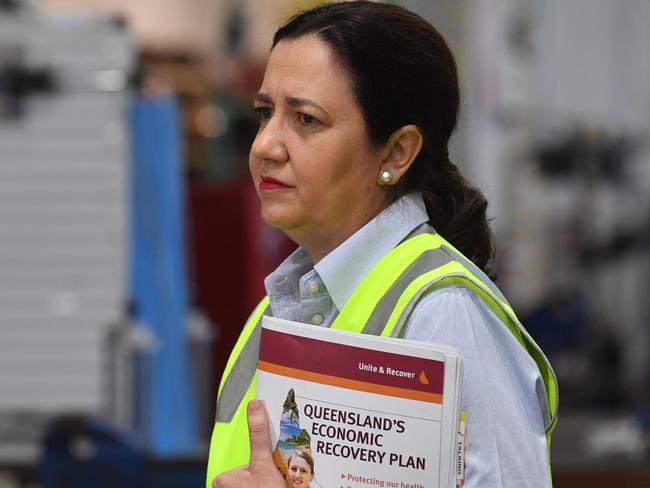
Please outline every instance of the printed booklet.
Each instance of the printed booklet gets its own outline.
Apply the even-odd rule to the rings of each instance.
[[[459,407],[463,362],[457,351],[447,346],[407,340],[365,335],[306,325],[270,317],[263,317],[258,368],[257,397],[264,400],[269,416],[274,459],[289,488],[453,488],[462,483],[463,438],[459,433]]]

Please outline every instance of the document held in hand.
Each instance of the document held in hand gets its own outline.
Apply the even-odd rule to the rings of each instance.
[[[463,363],[455,349],[442,345],[344,332],[264,316],[262,325],[257,380],[257,397],[264,400],[269,416],[274,459],[289,488],[369,488],[451,488],[457,486],[459,405]]]

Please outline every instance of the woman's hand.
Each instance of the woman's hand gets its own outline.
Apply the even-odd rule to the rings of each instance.
[[[267,414],[262,401],[254,399],[247,404],[247,412],[250,446],[250,459],[249,464],[223,473],[215,478],[212,483],[212,488],[286,488],[286,485],[273,460],[270,443]]]

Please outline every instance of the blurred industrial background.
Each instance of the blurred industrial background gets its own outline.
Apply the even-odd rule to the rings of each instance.
[[[248,313],[263,293],[262,279],[293,249],[292,243],[260,221],[255,193],[247,173],[248,148],[258,125],[250,102],[260,83],[273,31],[290,13],[318,2],[289,0],[0,0],[0,487],[202,487],[217,383],[229,351]],[[398,2],[428,18],[449,41],[457,56],[463,83],[463,111],[451,158],[488,196],[498,248],[498,282],[555,367],[560,382],[560,418],[552,448],[555,487],[650,487],[650,18],[648,0],[405,0]]]

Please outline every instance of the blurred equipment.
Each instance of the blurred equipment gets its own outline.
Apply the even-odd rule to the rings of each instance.
[[[98,488],[122,486],[127,487],[146,486],[146,476],[143,468],[144,462],[143,450],[136,442],[102,421],[80,417],[66,417],[59,420],[50,427],[45,439],[45,446],[41,474],[42,488],[53,488],[93,486]]]
[[[154,453],[164,456],[194,453],[197,447],[196,417],[193,387],[190,382],[187,336],[187,321],[189,309],[185,241],[184,182],[180,158],[181,150],[178,110],[175,100],[169,94],[138,98],[133,104],[130,114],[132,136],[133,170],[131,174],[130,281],[129,296],[132,302],[132,318],[136,328],[142,328],[141,334],[149,337],[149,344],[136,355],[134,386],[136,415],[135,426]]]
[[[145,448],[136,439],[102,420],[76,416],[69,416],[60,419],[51,426],[46,435],[40,478],[42,488],[83,488],[91,486],[97,488],[180,488],[201,486],[205,480],[204,465],[200,463],[183,461],[165,462],[149,457]]]
[[[0,10],[12,11],[18,9],[19,5],[19,0],[1,0],[0,3]]]
[[[38,456],[38,438],[29,425],[40,425],[63,410],[97,414],[105,408],[104,371],[104,339],[108,325],[119,319],[123,308],[126,250],[126,183],[125,90],[134,59],[132,41],[118,23],[103,19],[47,18],[27,7],[0,11],[0,270],[0,419],[15,426],[10,437],[0,434],[0,463],[35,463]],[[19,422],[27,414],[39,419],[29,423]]]
[[[555,359],[556,372],[563,383],[563,402],[565,406],[644,406],[647,398],[637,393],[650,383],[648,354],[650,338],[644,318],[650,311],[647,304],[648,274],[650,267],[650,200],[648,196],[648,182],[638,176],[645,161],[636,157],[645,148],[630,137],[616,136],[603,130],[578,129],[539,145],[534,151],[539,189],[527,193],[559,196],[545,207],[552,209],[540,223],[547,229],[545,247],[556,255],[555,266],[547,271],[546,277],[554,283],[555,291],[544,298],[524,319],[530,331]]]
[[[27,97],[37,95],[51,93],[54,91],[54,86],[53,73],[46,69],[40,69],[36,68],[28,69],[17,62],[10,59],[17,56],[17,51],[13,56],[5,54],[4,64],[0,72],[0,92],[2,96],[2,100],[0,112],[3,118],[8,119],[21,117],[24,113],[23,105]]]

